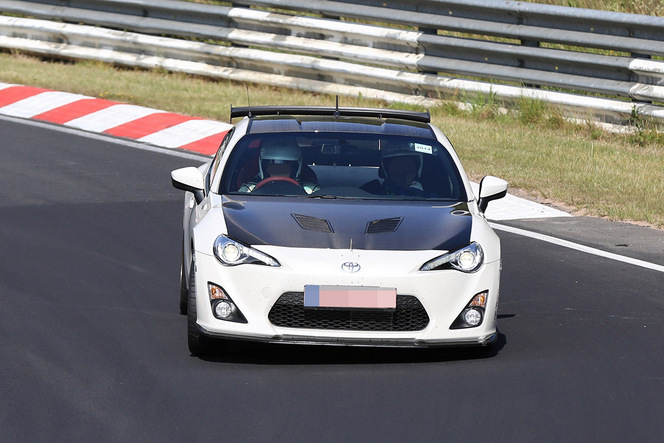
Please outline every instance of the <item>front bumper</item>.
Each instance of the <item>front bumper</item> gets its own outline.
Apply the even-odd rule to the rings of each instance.
[[[274,250],[263,251],[279,259],[282,266],[277,268],[255,265],[224,267],[212,256],[196,251],[196,275],[197,323],[201,333],[207,336],[238,340],[248,340],[275,343],[292,343],[352,346],[417,347],[486,345],[496,339],[496,313],[499,290],[500,260],[486,263],[475,273],[467,274],[454,270],[432,271],[418,271],[421,264],[432,258],[432,251],[346,251],[320,250],[296,250],[297,256]],[[425,327],[408,331],[324,329],[275,326],[269,319],[269,313],[280,296],[289,292],[301,292],[307,284],[358,286],[371,286],[397,288],[397,294],[416,296],[430,318]],[[246,324],[220,320],[213,315],[207,289],[207,282],[221,285],[247,320]],[[474,328],[454,329],[449,328],[475,294],[488,290],[489,294],[482,324]],[[347,261],[362,263],[362,271],[354,274],[343,273],[339,265]]]
[[[407,348],[428,348],[443,347],[466,346],[486,346],[494,342],[497,337],[497,333],[495,332],[487,336],[479,337],[475,339],[457,340],[433,340],[429,341],[423,340],[385,339],[358,339],[294,335],[281,335],[270,337],[250,337],[240,336],[208,331],[199,325],[198,326],[199,333],[212,338],[265,343],[278,344],[318,345],[335,346],[362,347]]]

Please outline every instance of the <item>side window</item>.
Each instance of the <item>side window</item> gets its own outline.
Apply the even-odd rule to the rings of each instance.
[[[227,133],[221,143],[220,147],[217,152],[212,162],[205,179],[206,194],[209,193],[210,188],[212,179],[215,175],[217,171],[222,157],[224,152],[228,145],[234,131],[234,128],[231,128]]]

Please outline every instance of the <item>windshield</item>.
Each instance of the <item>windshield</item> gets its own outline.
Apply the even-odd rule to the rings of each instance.
[[[380,134],[332,133],[297,133],[250,134],[241,139],[235,147],[224,171],[219,194],[240,194],[329,198],[392,199],[466,201],[466,196],[459,172],[445,148],[434,139]]]

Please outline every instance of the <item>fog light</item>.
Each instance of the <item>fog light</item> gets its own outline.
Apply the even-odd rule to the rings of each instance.
[[[223,288],[213,283],[209,282],[208,285],[208,291],[212,312],[215,318],[226,321],[241,323],[247,323],[246,319],[238,307]]]
[[[482,315],[480,311],[476,309],[472,308],[467,310],[464,314],[464,321],[470,326],[476,326],[480,324],[482,320]]]
[[[450,329],[457,329],[472,328],[480,326],[484,320],[484,316],[486,312],[487,302],[489,295],[489,291],[486,290],[476,294],[460,313],[450,327]]]
[[[219,301],[215,306],[215,315],[220,318],[228,318],[232,313],[232,308],[231,304],[226,301]]]

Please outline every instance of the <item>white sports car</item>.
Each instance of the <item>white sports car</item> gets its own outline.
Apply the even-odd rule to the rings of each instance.
[[[242,117],[226,136],[213,160],[204,166],[179,169],[171,172],[173,186],[185,191],[184,207],[180,310],[188,315],[188,343],[192,355],[208,352],[213,339],[235,339],[282,343],[408,347],[458,345],[485,345],[495,340],[501,258],[500,241],[483,216],[488,202],[506,195],[508,183],[495,177],[485,177],[480,184],[479,196],[475,196],[451,143],[439,129],[430,124],[429,113],[383,109],[325,107],[256,107],[231,109],[231,118]]]

